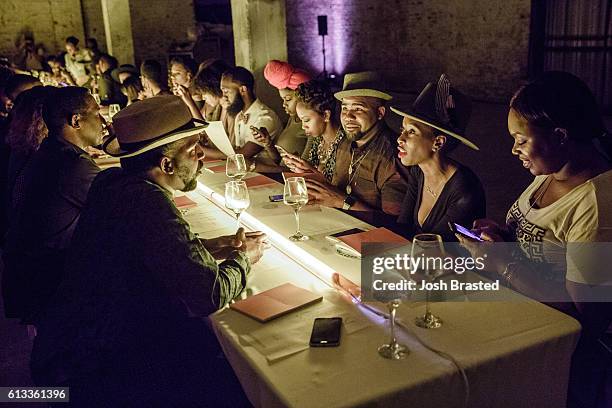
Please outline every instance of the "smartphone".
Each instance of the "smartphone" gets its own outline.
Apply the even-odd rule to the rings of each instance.
[[[335,243],[340,242],[338,238],[346,235],[357,234],[355,233],[365,232],[365,230],[358,228],[354,228],[352,229],[351,229],[332,234],[329,235],[325,237],[327,239]]]
[[[453,232],[478,241],[482,242],[484,240],[479,236],[477,235],[473,232],[465,227],[458,224],[449,222],[448,224],[451,231]]]
[[[279,202],[283,201],[283,194],[280,194],[276,195],[270,195],[269,197],[269,201],[274,202]]]
[[[331,318],[315,318],[310,340],[310,347],[329,347],[338,346],[340,342],[340,338],[342,322],[342,317],[335,317]]]
[[[276,150],[277,150],[280,155],[285,155],[289,154],[284,148],[278,145],[275,145]]]

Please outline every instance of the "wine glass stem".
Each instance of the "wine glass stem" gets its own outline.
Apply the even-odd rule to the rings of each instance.
[[[428,288],[426,291],[426,301],[425,316],[428,316],[430,313],[429,303],[430,291]]]
[[[241,212],[237,212],[236,214],[237,228],[240,228],[240,220]]]
[[[390,337],[391,335],[390,341],[390,345],[395,345],[396,343],[395,330],[395,323],[396,309],[395,305],[391,304],[389,307],[390,321]]]
[[[295,208],[294,211],[296,221],[297,229],[296,235],[301,235],[300,226],[299,208]]]

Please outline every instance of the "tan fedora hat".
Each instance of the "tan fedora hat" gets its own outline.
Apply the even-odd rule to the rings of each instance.
[[[431,82],[427,84],[416,99],[411,108],[405,110],[401,110],[395,107],[391,107],[392,111],[401,116],[410,118],[425,124],[457,139],[462,143],[475,150],[479,150],[477,145],[464,136],[471,113],[471,102],[470,98],[460,92],[455,88],[451,86],[450,82],[445,74],[442,74],[437,83]]]
[[[382,80],[378,74],[372,71],[366,71],[362,72],[345,74],[343,86],[343,90],[335,93],[334,95],[336,99],[341,100],[346,97],[362,96],[379,98],[387,101],[392,99],[392,96],[382,91],[385,87]]]
[[[134,103],[123,109],[113,117],[113,127],[115,137],[106,141],[102,147],[105,152],[114,157],[126,158],[135,156],[172,142],[200,133],[207,127],[208,123],[193,119],[189,110],[180,97],[172,95],[160,95]]]

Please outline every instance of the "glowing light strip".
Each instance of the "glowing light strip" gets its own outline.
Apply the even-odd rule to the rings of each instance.
[[[304,249],[298,246],[286,237],[280,234],[247,212],[243,212],[241,216],[241,222],[253,230],[258,230],[266,233],[270,242],[297,263],[314,275],[320,278],[327,284],[331,286],[332,276],[336,271],[312,255]],[[229,212],[225,206],[225,200],[224,196],[214,191],[209,187],[198,181],[197,189],[219,207],[225,211]]]

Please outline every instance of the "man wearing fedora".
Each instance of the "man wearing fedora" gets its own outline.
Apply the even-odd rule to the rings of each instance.
[[[193,190],[202,167],[203,151],[199,144],[199,134],[205,126],[193,121],[189,110],[178,96],[155,96],[130,105],[116,115],[113,122],[116,138],[105,142],[105,152],[121,159],[121,168],[112,168],[100,173],[93,183],[75,235],[67,263],[64,282],[42,319],[32,354],[32,374],[37,384],[70,386],[70,399],[76,406],[244,406],[247,401],[206,322],[207,316],[225,305],[242,291],[252,264],[261,259],[266,236],[258,232],[246,234],[241,228],[236,235],[204,240],[193,234],[172,200],[173,192]]]
[[[336,168],[331,184],[308,179],[309,194],[313,197],[312,203],[355,211],[380,211],[392,215],[399,215],[406,186],[395,169],[394,159],[396,155],[395,141],[396,135],[385,123],[384,118],[386,111],[385,103],[393,98],[383,91],[384,87],[378,75],[372,71],[345,75],[343,90],[334,95],[341,103],[341,123],[348,137],[337,147]]]
[[[138,77],[140,75],[140,71],[134,66],[130,64],[123,64],[118,67],[112,70],[110,74],[112,79],[119,84],[123,84],[127,78],[134,76]]]
[[[87,89],[79,87],[54,88],[49,96],[50,103],[45,103],[42,112],[43,117],[49,132],[39,149],[32,155],[22,173],[21,203],[11,215],[3,259],[5,266],[2,283],[6,317],[16,317],[28,324],[35,324],[62,279],[65,259],[78,219],[84,206],[91,183],[100,170],[84,148],[101,144],[106,124],[100,113],[100,108]]]

